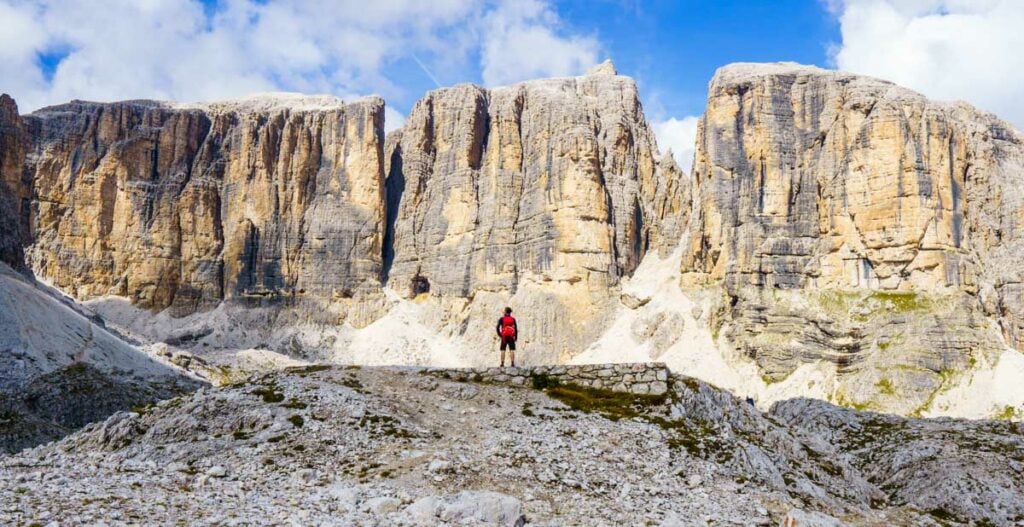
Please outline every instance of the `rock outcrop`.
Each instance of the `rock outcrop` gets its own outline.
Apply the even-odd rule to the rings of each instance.
[[[28,209],[29,187],[24,180],[23,168],[28,144],[16,103],[10,96],[3,94],[0,98],[0,262],[19,270],[25,270],[23,252],[27,223],[24,214]]]
[[[600,315],[620,278],[631,273],[650,249],[675,246],[689,190],[681,172],[670,159],[659,161],[653,134],[644,118],[634,81],[616,74],[610,62],[581,77],[538,80],[492,89],[463,85],[430,92],[416,104],[400,131],[389,138],[387,278],[389,287],[410,298],[428,292],[442,302],[454,299],[493,298],[482,311],[467,310],[462,316],[469,329],[460,330],[484,338],[490,334],[491,316],[509,296],[544,322],[529,333],[535,343],[552,350],[551,361],[586,339],[585,324]]]
[[[664,220],[682,211],[680,172],[671,164],[662,176],[653,135],[643,116],[634,82],[607,69],[598,69],[584,77],[538,80],[490,90],[468,84],[430,92],[416,104],[394,142],[389,177],[389,203],[395,207],[390,234],[394,250],[388,276],[391,287],[412,295],[425,291],[444,296],[468,296],[479,290],[513,291],[525,281],[582,283],[590,289],[604,291],[633,270],[650,246],[660,244]]]
[[[527,331],[552,354],[536,360],[555,360],[588,332],[582,328],[605,311],[619,279],[631,273],[650,249],[668,250],[678,241],[687,211],[689,185],[669,155],[659,159],[652,131],[644,119],[634,81],[616,74],[610,62],[581,77],[540,80],[492,90],[466,85],[431,92],[416,105],[403,127],[383,143],[383,101],[374,98],[347,105],[334,98],[273,95],[219,103],[185,104],[137,101],[103,104],[75,101],[18,118],[15,110],[5,117],[5,144],[27,146],[23,167],[4,168],[5,181],[19,175],[27,184],[24,242],[28,264],[37,275],[81,300],[112,295],[128,298],[137,306],[182,316],[213,308],[225,301],[248,306],[313,305],[281,323],[299,321],[368,323],[381,314],[384,284],[410,298],[426,292],[439,310],[435,326],[482,344],[488,340],[491,314],[511,296],[542,319]],[[19,159],[13,145],[4,159]]]
[[[133,412],[122,412],[55,443],[0,458],[0,523],[15,524],[43,521],[92,524],[125,517],[142,524],[167,524],[183,517],[273,523],[380,525],[666,525],[719,524],[768,526],[796,520],[798,525],[1013,525],[1024,511],[1024,446],[1019,423],[908,419],[840,409],[822,401],[796,400],[778,405],[766,414],[734,396],[692,378],[678,376],[652,365],[624,365],[619,368],[665,374],[668,391],[658,395],[640,395],[596,389],[549,377],[550,369],[519,371],[531,381],[519,389],[496,377],[465,377],[467,371],[427,372],[406,368],[351,368],[314,365],[260,375],[222,388],[203,390]],[[613,366],[593,366],[610,386],[631,382]],[[121,496],[116,507],[96,507],[95,500]]]
[[[36,274],[81,299],[113,294],[128,297],[139,306],[186,314],[230,300],[259,304],[269,301],[334,300],[379,292],[382,257],[383,211],[383,100],[373,98],[346,105],[334,98],[267,96],[229,103],[190,106],[142,101],[105,104],[78,102],[43,109],[23,118],[33,145],[25,167],[34,192],[28,260]]]
[[[721,69],[710,83],[707,110],[700,123],[693,179],[693,208],[683,266],[685,284],[722,283],[730,301],[727,311],[735,326],[729,335],[738,347],[757,359],[771,379],[782,378],[802,363],[824,358],[839,363],[842,372],[868,375],[857,383],[881,386],[852,397],[857,404],[881,393],[930,393],[952,374],[1002,347],[985,315],[996,315],[1007,342],[1021,349],[1021,260],[1024,255],[1024,136],[999,119],[962,104],[933,103],[918,94],[881,80],[792,64],[736,64]],[[895,379],[880,376],[883,369],[894,372]]]
[[[173,366],[154,359],[120,338],[87,310],[3,263],[0,263],[0,453],[13,451],[57,439],[90,422],[104,419],[113,413],[196,389],[204,383]]]

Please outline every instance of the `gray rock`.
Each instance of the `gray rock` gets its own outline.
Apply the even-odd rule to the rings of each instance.
[[[379,515],[386,515],[390,513],[398,511],[401,506],[401,501],[392,497],[376,497],[364,501],[361,505],[361,509]]]
[[[799,509],[792,509],[786,515],[781,524],[782,527],[845,527],[845,524],[834,517],[819,512],[811,511],[806,512]]]
[[[522,514],[522,505],[520,501],[513,497],[496,492],[488,491],[463,491],[445,501],[438,515],[441,520],[448,522],[462,523],[471,521],[499,525],[513,525]]]
[[[757,362],[766,378],[779,381],[804,363],[829,360],[839,365],[842,401],[906,414],[922,412],[944,381],[941,371],[963,371],[980,356],[993,363],[1002,351],[1002,338],[1021,349],[1024,305],[1020,260],[1024,255],[1024,230],[1016,220],[1024,210],[1024,193],[1019,174],[1024,161],[1024,136],[1007,123],[964,104],[939,103],[879,79],[788,63],[784,64],[735,64],[721,68],[709,84],[708,108],[701,123],[694,166],[694,197],[682,267],[685,284],[720,283],[725,292],[724,317],[732,328],[730,342]],[[1002,337],[985,314],[997,313]],[[878,348],[874,338],[899,337]]]

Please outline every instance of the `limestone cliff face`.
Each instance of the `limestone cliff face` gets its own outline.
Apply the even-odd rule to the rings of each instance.
[[[144,101],[104,104],[78,102],[47,108],[23,118],[33,145],[25,166],[34,190],[29,261],[38,275],[81,299],[111,294],[127,296],[140,306],[187,313],[233,299],[259,303],[266,299],[344,298],[379,289],[383,224],[383,100],[371,99],[346,105],[337,100],[257,99],[237,103],[186,106]]]
[[[18,270],[25,270],[22,246],[24,242],[26,226],[23,212],[27,212],[27,201],[29,197],[29,187],[24,180],[23,166],[28,143],[15,101],[4,93],[0,98],[0,262],[5,263]]]
[[[411,296],[427,291],[440,296],[470,296],[479,291],[514,291],[525,283],[575,284],[590,291],[606,291],[634,269],[648,249],[676,243],[685,191],[682,174],[672,163],[659,164],[653,135],[644,118],[633,80],[617,75],[609,62],[581,77],[539,80],[493,89],[464,85],[430,92],[416,104],[399,133],[392,138],[387,198],[391,211],[388,236],[394,250],[388,257],[390,286]]]
[[[689,184],[669,154],[659,158],[651,129],[645,121],[634,82],[606,63],[582,77],[540,80],[490,90],[467,85],[431,92],[415,106],[404,127],[383,141],[383,101],[375,98],[347,106],[332,98],[273,96],[230,102],[187,105],[141,101],[101,104],[76,101],[23,116],[17,128],[27,140],[23,166],[15,171],[30,185],[25,216],[27,261],[37,275],[82,300],[116,294],[141,307],[186,315],[230,301],[247,306],[311,303],[313,309],[284,312],[273,310],[254,342],[324,351],[345,346],[345,341],[303,342],[262,331],[305,322],[369,324],[389,308],[381,289],[386,284],[407,298],[426,294],[434,328],[483,349],[492,336],[493,316],[507,301],[531,314],[523,341],[534,346],[533,362],[552,362],[578,350],[602,315],[614,308],[618,281],[633,271],[647,252],[675,247],[688,215]]]
[[[619,279],[632,273],[648,251],[669,249],[678,243],[688,204],[688,184],[669,156],[659,160],[652,131],[645,120],[634,81],[618,75],[608,62],[579,77],[536,80],[494,89],[465,85],[430,92],[416,104],[401,129],[388,137],[386,267],[389,287],[405,297],[426,295],[441,308],[435,326],[485,353],[494,335],[494,319],[505,304],[525,314],[521,343],[530,350],[526,360],[536,363],[559,362],[580,351],[604,329],[601,321],[615,309]]]
[[[683,266],[685,284],[721,281],[732,300],[731,317],[736,321],[735,342],[778,379],[804,362],[828,357],[852,372],[865,370],[858,363],[886,360],[921,369],[937,384],[942,375],[965,368],[974,354],[1001,347],[988,334],[984,312],[997,315],[1008,343],[1021,349],[1021,262],[1024,255],[1024,137],[1002,121],[962,104],[936,103],[884,81],[790,64],[760,65],[737,64],[721,69],[710,83],[707,109],[700,125],[693,179],[693,208]],[[812,291],[797,301],[784,293],[766,294],[770,290]],[[879,291],[866,297],[856,291]]]

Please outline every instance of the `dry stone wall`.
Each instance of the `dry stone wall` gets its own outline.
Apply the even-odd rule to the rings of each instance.
[[[424,370],[430,374],[458,381],[468,381],[506,384],[514,386],[532,386],[534,379],[543,378],[544,382],[555,381],[564,384],[574,384],[587,387],[639,394],[662,395],[668,392],[671,373],[664,363],[620,363],[615,364],[566,365],[499,368],[474,368],[456,369],[434,368]]]

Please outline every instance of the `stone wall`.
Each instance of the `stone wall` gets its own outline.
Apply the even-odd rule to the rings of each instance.
[[[668,382],[671,373],[664,363],[621,363],[609,364],[538,366],[523,368],[465,368],[461,369],[441,368],[427,368],[426,373],[453,380],[496,383],[517,386],[531,386],[534,378],[545,377],[563,384],[574,384],[588,387],[640,394],[661,395],[667,393],[669,386]]]

